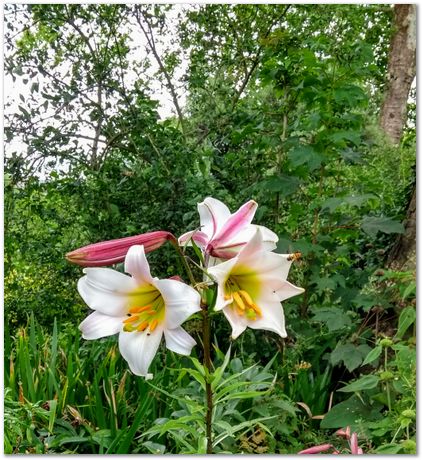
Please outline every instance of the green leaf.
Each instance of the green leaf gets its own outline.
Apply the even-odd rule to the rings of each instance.
[[[362,366],[363,366],[372,362],[377,359],[380,355],[382,351],[382,349],[381,345],[377,345],[376,347],[369,352],[362,364]]]
[[[148,449],[152,454],[158,454],[162,455],[165,453],[166,447],[166,446],[161,444],[155,443],[151,441],[147,441],[142,443],[142,445]]]
[[[215,389],[221,380],[223,376],[223,374],[230,360],[231,346],[229,346],[229,348],[226,354],[222,365],[216,369],[215,370],[213,374],[212,389],[215,390]]]
[[[338,344],[336,348],[333,351],[330,356],[330,360],[333,365],[335,365],[342,361],[350,373],[355,369],[360,366],[363,360],[366,356],[368,352],[368,347],[363,348],[362,345],[356,346],[351,343],[344,344]]]
[[[348,130],[341,130],[343,131],[338,131],[330,135],[329,138],[333,143],[340,145],[347,145],[346,141],[348,141],[354,144],[354,145],[358,145],[360,141],[360,132]]]
[[[365,375],[359,379],[345,386],[337,391],[344,392],[355,392],[372,389],[378,385],[379,381],[379,377],[375,375]]]
[[[379,231],[389,234],[394,233],[404,233],[404,227],[402,223],[387,217],[374,217],[366,216],[362,221],[361,227],[365,233],[374,238]]]
[[[380,412],[382,405],[378,403],[373,406],[362,401],[355,394],[348,399],[334,406],[325,416],[321,423],[320,427],[323,429],[342,428],[346,426],[350,426],[353,432],[361,429],[359,420],[365,420],[372,421],[381,418]]]
[[[287,156],[292,166],[296,167],[306,164],[311,172],[321,166],[323,159],[323,157],[315,151],[313,147],[309,145],[301,145],[297,147],[290,150]]]
[[[413,306],[409,306],[409,307],[404,308],[400,315],[399,320],[398,329],[396,335],[394,336],[400,339],[401,339],[407,330],[416,320],[416,312],[414,307]]]
[[[402,451],[402,449],[403,449],[401,445],[393,443],[389,443],[391,444],[386,444],[381,446],[376,449],[376,453],[385,454],[396,454]]]
[[[312,319],[314,321],[319,321],[325,323],[329,331],[333,331],[338,330],[351,325],[351,320],[349,316],[345,312],[339,308],[335,307],[324,307],[317,310],[314,315]]]
[[[343,202],[342,198],[333,197],[328,199],[321,205],[321,210],[323,210],[328,209],[331,213],[333,212],[343,204]]]
[[[402,300],[404,300],[408,297],[410,296],[414,297],[416,294],[416,282],[413,281],[409,283],[409,284],[403,292],[402,296]]]
[[[272,192],[278,192],[284,197],[289,195],[293,193],[297,190],[301,183],[301,182],[297,177],[284,175],[280,174],[280,175],[271,177],[263,181],[259,187],[264,190]]]

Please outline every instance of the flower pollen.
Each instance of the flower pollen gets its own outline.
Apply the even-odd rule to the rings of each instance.
[[[229,277],[225,285],[225,292],[224,299],[232,301],[230,305],[233,310],[240,316],[246,315],[247,319],[254,321],[257,319],[257,315],[262,318],[262,311],[260,307],[256,305],[251,296],[245,289],[242,289],[233,277]]]
[[[128,311],[128,317],[123,322],[123,330],[126,332],[142,332],[146,331],[148,335],[156,329],[159,323],[163,321],[165,314],[165,308],[164,301],[160,293],[157,291],[153,294],[154,298],[149,300],[148,304],[144,305],[135,305],[130,307]],[[142,301],[145,293],[134,293],[134,301]],[[150,298],[152,292],[148,292]]]

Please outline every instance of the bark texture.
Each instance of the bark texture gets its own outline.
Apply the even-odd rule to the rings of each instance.
[[[407,116],[407,102],[412,83],[416,75],[416,4],[395,4],[394,9],[394,29],[390,46],[387,76],[387,88],[384,101],[381,110],[380,125],[393,144],[399,144]],[[405,232],[398,238],[389,255],[388,265],[393,268],[403,270],[411,270],[416,268],[416,184],[415,182],[406,218],[404,222]]]
[[[380,125],[394,144],[398,144],[400,140],[407,116],[407,101],[412,82],[416,74],[416,4],[396,4],[394,7],[394,30],[390,46],[388,67],[387,74],[387,88],[384,101],[381,110]]]

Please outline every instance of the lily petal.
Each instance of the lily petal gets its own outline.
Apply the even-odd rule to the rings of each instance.
[[[253,329],[261,329],[271,331],[276,333],[282,337],[287,337],[287,333],[285,327],[285,322],[283,309],[278,299],[274,295],[275,299],[272,303],[267,301],[264,304],[258,300],[257,302],[261,308],[263,312],[262,317],[257,316],[256,320],[249,320],[247,326]]]
[[[92,340],[113,335],[116,334],[122,330],[123,321],[127,316],[118,317],[105,315],[96,311],[82,321],[82,323],[78,326],[82,333],[82,337],[87,340]]]
[[[244,317],[240,317],[233,311],[231,307],[227,307],[223,309],[224,315],[230,324],[232,328],[232,333],[231,335],[232,339],[238,338],[246,329],[248,325],[247,321]]]
[[[166,279],[162,280],[154,280],[154,285],[161,293],[166,305],[166,316],[165,321],[166,325],[166,329],[174,329],[178,327],[193,314],[201,310],[200,305],[200,295],[196,290],[182,282],[170,279]]]
[[[208,272],[213,278],[217,280],[218,284],[217,298],[216,300],[215,311],[221,310],[231,301],[224,298],[224,285],[237,262],[237,258],[233,258],[212,267],[208,268]]]
[[[128,363],[131,370],[134,374],[145,377],[148,376],[148,369],[159,347],[163,333],[163,327],[157,327],[153,332],[148,335],[147,333],[127,332],[121,332],[119,335],[119,348],[122,355]]]
[[[191,245],[191,239],[195,241],[196,244],[202,248],[206,246],[208,240],[208,236],[205,233],[198,230],[194,230],[186,233],[180,236],[178,240],[179,245],[184,246],[182,245],[188,244],[186,245]]]
[[[222,228],[216,233],[211,243],[212,247],[218,247],[224,245],[224,243],[230,241],[231,238],[242,230],[251,223],[256,211],[258,205],[255,201],[251,200],[250,201],[241,206],[234,214],[229,217]]]
[[[230,210],[225,204],[218,200],[210,197],[207,197],[203,202],[198,204],[198,210],[200,217],[201,230],[208,236],[208,239],[211,239],[231,216]]]
[[[303,288],[299,287],[296,286],[287,281],[283,281],[281,288],[277,289],[276,291],[279,301],[283,301],[294,296],[301,294],[305,291]]]
[[[125,272],[131,274],[136,281],[138,285],[149,284],[153,284],[153,279],[150,272],[149,264],[146,257],[144,247],[139,245],[129,247],[126,257],[125,262]]]
[[[225,259],[229,259],[236,256],[240,251],[250,240],[256,233],[258,229],[262,237],[262,250],[271,251],[277,247],[278,236],[266,227],[257,225],[250,224],[236,235],[229,241],[223,244],[219,244],[217,248],[212,248],[212,255]]]
[[[114,270],[106,268],[85,268],[84,271],[87,274],[78,281],[78,291],[84,301],[91,309],[96,310],[106,315],[120,317],[126,313],[128,299],[127,294],[136,288],[136,283],[134,279]]]
[[[192,349],[196,342],[182,327],[176,327],[178,328],[164,330],[164,334],[167,348],[172,351],[184,355],[190,355]]]

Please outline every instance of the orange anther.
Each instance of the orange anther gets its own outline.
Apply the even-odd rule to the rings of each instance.
[[[125,324],[131,323],[138,320],[140,318],[137,316],[132,316],[128,318],[123,321],[124,325]]]
[[[262,311],[259,306],[254,303],[253,302],[251,306],[255,312],[260,316],[262,316]]]
[[[129,309],[129,313],[140,313],[144,311],[148,310],[153,306],[151,305],[147,305],[145,306],[136,306]]]
[[[157,319],[153,319],[150,324],[149,328],[150,332],[153,332],[157,326],[158,322]]]
[[[240,309],[245,310],[246,307],[245,306],[243,301],[238,292],[234,292],[233,294],[233,298],[236,304],[237,304]]]
[[[137,331],[143,331],[147,328],[149,323],[146,321],[142,322],[137,328]]]

